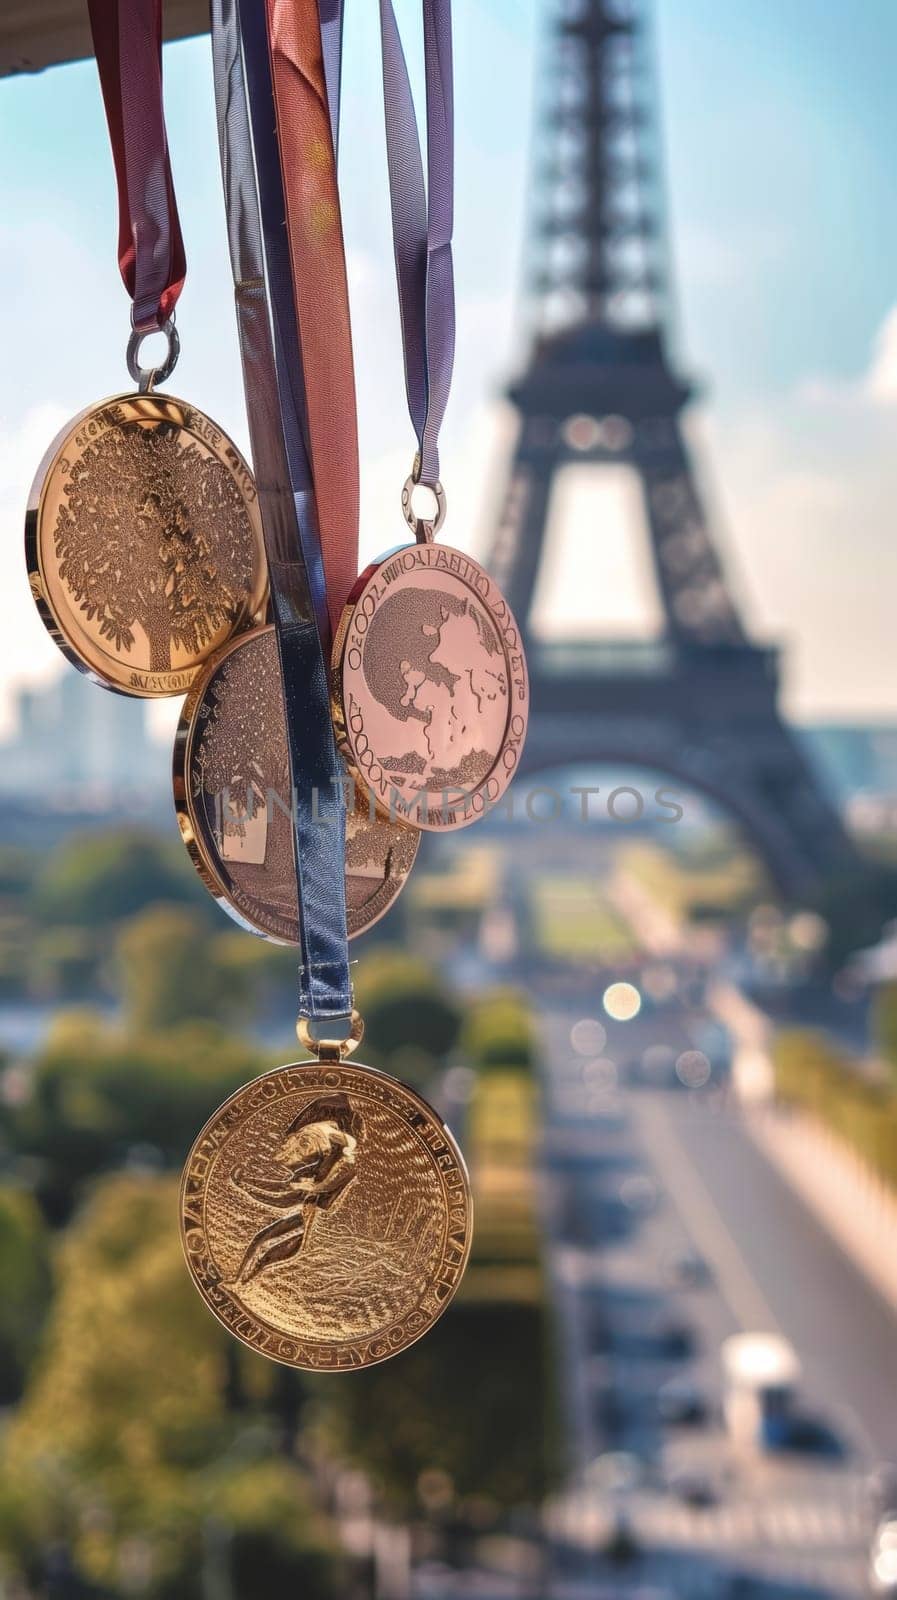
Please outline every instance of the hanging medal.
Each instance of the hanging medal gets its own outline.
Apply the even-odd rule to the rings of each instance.
[[[169,160],[162,101],[161,0],[89,0],[90,20],[113,152],[119,199],[119,267],[133,307],[126,365],[138,392],[114,396],[79,413],[53,441],[38,471],[30,496],[26,525],[26,555],[33,596],[45,625],[69,661],[102,686],[130,695],[152,697],[185,693],[210,653],[264,612],[266,574],[256,491],[250,468],[224,431],[198,409],[157,389],[174,370],[179,349],[174,310],[185,278],[185,256]],[[153,333],[165,337],[167,352],[158,367],[141,366],[142,341]]]
[[[320,159],[302,185],[309,216],[333,218],[329,240],[316,230],[312,262],[305,242],[303,284],[317,310],[311,326],[322,329],[324,344],[300,357],[284,215],[284,198],[272,120],[259,130],[258,196],[247,163],[225,155],[230,146],[251,151],[249,136],[232,125],[239,114],[246,123],[245,95],[237,103],[220,89],[218,114],[232,266],[254,461],[265,511],[262,521],[276,618],[281,615],[281,649],[287,621],[315,621],[324,639],[330,634],[326,596],[338,584],[345,591],[356,563],[358,504],[357,439],[347,448],[343,418],[354,415],[354,379],[335,161]],[[299,944],[291,770],[276,626],[246,632],[215,654],[200,674],[184,705],[175,741],[174,792],[180,831],[201,878],[221,906],[242,926],[275,942]],[[363,932],[387,912],[405,883],[419,847],[416,830],[381,815],[347,775],[341,775],[347,797],[345,885],[349,938]],[[325,561],[305,439],[310,410],[302,380],[302,360],[311,369],[326,360],[327,383],[316,386],[327,408],[316,420],[328,452],[316,480],[333,486],[325,508],[326,549],[343,551],[343,576]],[[266,218],[270,278],[289,440],[284,441],[265,288],[260,206]],[[310,136],[321,150],[328,132],[328,109],[319,101],[310,105]],[[319,826],[330,827],[334,796],[331,788],[312,796],[312,812]],[[261,376],[259,371],[263,346],[270,354]],[[291,479],[300,498],[294,503]]]
[[[338,306],[344,269],[338,209],[322,232],[313,192],[322,170],[321,143],[299,145],[318,152],[311,171],[289,164],[283,127],[308,131],[328,108],[316,0],[295,8],[270,0],[271,57],[261,9],[212,0],[212,33],[222,161],[248,409],[270,567],[274,625],[232,645],[210,669],[209,683],[244,651],[256,653],[256,699],[234,741],[253,750],[251,722],[273,709],[282,719],[294,797],[295,905],[301,955],[299,1038],[315,1059],[282,1067],[237,1091],[212,1117],[188,1156],[181,1187],[182,1239],[191,1276],[208,1306],[236,1336],[274,1359],[311,1370],[367,1366],[398,1352],[424,1334],[449,1302],[463,1272],[470,1245],[471,1205],[463,1158],[437,1115],[417,1094],[384,1073],[348,1061],[364,1030],[352,1004],[347,948],[343,772],[333,737],[325,660],[330,577],[354,555],[351,510],[352,462],[357,451],[353,388],[329,393],[334,430],[326,449],[344,462],[351,507],[340,506],[341,543],[328,547],[330,524],[319,502],[312,422],[327,372],[303,338],[297,265],[317,288],[323,323],[345,338]],[[272,76],[282,143],[283,181],[274,134]],[[312,793],[332,796],[328,816],[315,817]]]
[[[174,793],[180,831],[201,879],[224,910],[243,927],[276,943],[299,943],[287,725],[274,627],[268,625],[241,635],[213,657],[189,692],[180,719],[175,742]],[[418,851],[420,834],[407,824],[382,814],[369,797],[347,774],[345,887],[349,939],[367,930],[390,909],[405,884]],[[315,808],[322,826],[329,826],[330,794],[316,797]]]
[[[402,510],[416,541],[392,551],[363,571],[350,593],[336,635],[332,660],[335,725],[340,746],[357,781],[366,784],[384,812],[430,830],[454,829],[472,824],[500,799],[517,770],[527,727],[528,680],[519,627],[489,574],[466,553],[433,542],[446,514],[446,499],[439,477],[438,435],[449,395],[454,352],[452,51],[449,0],[423,0],[428,178],[426,189],[408,72],[391,0],[380,0],[384,96],[392,219],[408,406],[418,443],[413,469],[402,490]],[[431,504],[423,516],[414,507],[425,495]]]

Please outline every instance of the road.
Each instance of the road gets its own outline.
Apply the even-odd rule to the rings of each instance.
[[[859,1597],[865,1594],[867,1551],[880,1506],[870,1491],[870,1471],[885,1460],[897,1459],[897,1328],[893,1315],[760,1153],[726,1088],[662,1088],[631,1083],[646,1050],[689,1051],[706,1035],[707,1021],[695,999],[643,1012],[631,1023],[603,1021],[607,1037],[589,1057],[575,1051],[570,1033],[582,1010],[544,999],[547,1206],[550,1252],[563,1341],[561,1363],[575,1464],[571,1486],[552,1510],[556,1594],[626,1594],[648,1586],[661,1595],[764,1594]],[[805,1412],[841,1446],[841,1455],[793,1454],[775,1459],[735,1453],[719,1421],[720,1341],[733,1331],[764,1330],[783,1332],[802,1358]],[[709,1401],[709,1420],[700,1426],[670,1428],[659,1424],[656,1396],[661,1383],[687,1373]],[[638,1561],[612,1570],[602,1552],[614,1526],[624,1522],[643,1554]],[[684,1288],[670,1271],[685,1252],[697,1252],[709,1270],[706,1284]],[[670,1486],[683,1477],[700,1480],[712,1504],[691,1506]],[[741,1574],[745,1588],[732,1588],[732,1574]]]
[[[844,1412],[871,1452],[883,1459],[897,1459],[897,1327],[893,1313],[754,1145],[736,1109],[711,1110],[689,1095],[675,1095],[663,1107],[633,1095],[633,1112],[643,1145],[664,1172],[667,1187],[702,1238],[706,1255],[717,1241],[730,1267],[718,1280],[738,1319],[783,1331],[800,1352],[809,1387],[831,1408]],[[683,1177],[696,1174],[695,1194],[684,1195]]]

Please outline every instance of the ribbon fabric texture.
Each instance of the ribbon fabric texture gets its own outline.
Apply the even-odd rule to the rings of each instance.
[[[452,249],[454,154],[451,0],[423,0],[426,97],[427,158],[426,186],[410,80],[392,0],[379,0],[385,121],[394,250],[402,332],[407,403],[419,446],[414,478],[433,487],[439,480],[438,437],[450,393],[455,348],[455,309]]]
[[[433,487],[439,480],[438,438],[450,394],[455,350],[455,304],[452,248],[454,171],[453,69],[451,0],[422,0],[426,94],[427,174],[425,181],[416,115],[407,64],[392,0],[379,0],[385,125],[393,239],[402,337],[407,404],[419,445],[414,478]],[[338,91],[342,37],[342,0],[319,0],[328,87],[336,79],[336,98],[331,99],[336,147],[339,116]]]
[[[358,570],[359,473],[353,350],[333,133],[320,17],[317,0],[266,0],[271,72],[296,316],[305,380],[308,450],[316,496],[330,624],[334,632]],[[340,76],[333,54],[340,32],[331,18],[327,37],[331,78]]]
[[[342,53],[344,8],[344,0],[318,0],[324,70],[334,152],[338,157],[339,139]]]
[[[115,167],[119,204],[118,266],[132,303],[132,327],[139,335],[163,329],[171,317],[185,280],[186,261],[172,177],[162,99],[162,0],[88,0],[89,16]]]
[[[277,388],[279,392],[280,426],[295,505],[296,521],[312,604],[323,646],[329,645],[330,625],[326,578],[313,475],[309,458],[307,400],[304,360],[296,316],[275,116],[264,6],[235,2],[234,9],[238,16],[245,74],[244,104],[247,90],[255,170],[255,218],[264,238],[263,261],[267,271],[268,305],[273,332]],[[347,449],[357,457],[357,427],[354,406],[344,419],[348,434]]]
[[[305,393],[284,238],[284,209],[277,152],[264,16],[251,0],[240,11],[236,0],[211,0],[212,44],[219,141],[246,400],[269,569],[284,700],[293,797],[294,848],[300,935],[299,1005],[301,1014],[319,1020],[349,1019],[352,1003],[346,930],[344,773],[335,744],[330,714],[329,683],[320,630],[327,622],[314,490],[305,447]]]

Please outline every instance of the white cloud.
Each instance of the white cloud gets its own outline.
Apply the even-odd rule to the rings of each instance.
[[[889,311],[876,336],[872,362],[865,379],[865,392],[873,402],[890,405],[897,402],[897,305]]]
[[[711,443],[714,480],[719,482],[742,592],[748,597],[747,615],[753,634],[785,644],[786,704],[797,715],[897,715],[897,651],[894,644],[894,614],[897,603],[897,542],[894,538],[894,507],[897,502],[897,453],[894,449],[895,424],[885,362],[889,343],[881,336],[866,374],[851,384],[815,381],[748,413],[705,419]],[[887,323],[891,359],[897,356],[897,324],[892,314]]]
[[[887,313],[875,334],[867,367],[858,377],[847,379],[817,374],[810,376],[800,384],[798,391],[801,398],[820,407],[835,407],[850,410],[872,407],[890,407],[897,404],[897,304]]]
[[[737,289],[743,291],[746,261],[750,263],[753,276],[776,265],[791,247],[791,235],[785,226],[761,226],[753,219],[740,230],[692,223],[677,226],[674,237],[674,252],[679,275],[689,293]]]

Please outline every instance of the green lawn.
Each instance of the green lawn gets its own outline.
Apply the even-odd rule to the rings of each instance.
[[[563,875],[546,875],[536,881],[531,889],[534,924],[540,947],[547,956],[560,960],[601,962],[606,965],[614,965],[633,956],[635,948],[629,929],[617,913],[602,896],[598,883]]]
[[[657,900],[678,916],[688,919],[696,913],[715,911],[725,915],[737,910],[761,892],[761,872],[754,858],[748,852],[733,848],[728,854],[714,856],[703,862],[681,857],[653,842],[641,841],[630,845],[620,856],[621,869],[643,884]]]
[[[480,1076],[470,1107],[465,1140],[474,1193],[474,1240],[471,1264],[461,1293],[467,1298],[540,1305],[545,1297],[535,1203],[537,1115],[537,1091],[531,1075],[521,1070],[492,1070]]]

